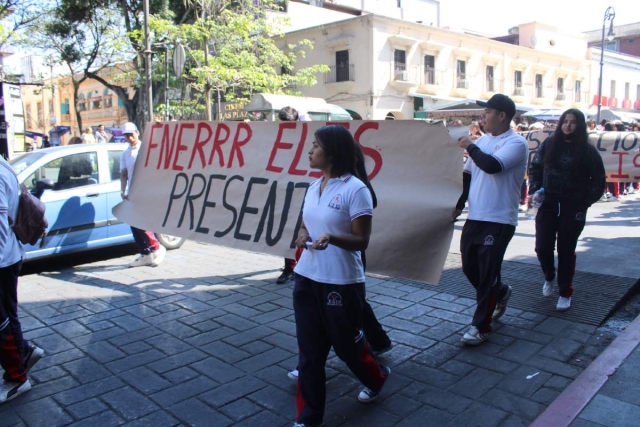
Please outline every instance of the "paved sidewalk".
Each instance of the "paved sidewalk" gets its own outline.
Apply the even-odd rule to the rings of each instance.
[[[130,257],[110,259],[59,271],[21,277],[20,288],[22,320],[28,338],[47,350],[47,356],[32,370],[33,390],[0,408],[0,426],[163,426],[186,425],[211,426],[291,426],[295,413],[295,383],[287,378],[286,371],[296,366],[297,354],[290,285],[274,285],[280,258],[189,242],[181,250],[170,252],[161,267],[124,268]],[[516,426],[528,426],[610,343],[614,335],[596,332],[596,327],[510,308],[487,343],[477,348],[464,348],[459,342],[462,331],[469,325],[475,301],[439,292],[438,287],[369,278],[367,284],[368,299],[396,345],[383,359],[393,370],[379,402],[365,406],[355,400],[359,384],[335,356],[328,363],[328,394],[326,426]]]

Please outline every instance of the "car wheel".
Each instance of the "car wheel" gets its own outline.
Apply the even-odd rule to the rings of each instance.
[[[184,243],[186,239],[166,234],[155,233],[156,238],[158,239],[159,243],[163,245],[166,249],[171,250],[180,248]]]

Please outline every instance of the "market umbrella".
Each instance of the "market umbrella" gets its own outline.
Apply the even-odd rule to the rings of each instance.
[[[538,109],[534,110],[531,110],[521,115],[527,117],[533,117],[540,120],[555,120],[555,121],[559,120],[564,110],[560,109]]]

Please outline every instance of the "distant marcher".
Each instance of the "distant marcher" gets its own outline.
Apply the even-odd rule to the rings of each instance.
[[[357,178],[355,143],[350,132],[342,126],[330,125],[316,131],[312,149],[309,153],[310,168],[322,170],[324,176],[310,184],[305,199],[302,222],[296,242],[296,247],[304,249],[296,268],[293,303],[299,352],[300,373],[297,390],[297,425],[322,427],[326,400],[326,382],[325,363],[331,347],[364,386],[356,398],[362,403],[369,403],[376,400],[390,373],[390,369],[379,364],[362,330],[362,309],[365,296],[364,282],[365,278],[361,254],[368,247],[372,225],[373,205],[371,194],[364,183]]]
[[[484,133],[481,129],[480,125],[477,121],[473,121],[470,126],[469,131],[469,137],[471,141],[475,141],[485,134]]]
[[[502,94],[496,94],[486,102],[476,101],[484,110],[486,135],[474,143],[464,136],[458,140],[461,147],[467,150],[469,157],[464,166],[463,181],[463,192],[453,212],[454,221],[460,215],[468,198],[469,202],[469,214],[462,231],[460,246],[463,272],[476,290],[477,306],[470,328],[460,340],[467,345],[478,345],[484,342],[492,330],[491,321],[503,316],[513,289],[501,282],[501,266],[506,249],[514,234],[518,219],[518,208],[522,183],[527,165],[528,147],[526,140],[511,129],[516,111],[515,104],[510,98]]]
[[[107,143],[108,141],[108,136],[105,131],[104,124],[103,126],[102,124],[98,126],[98,131],[95,135],[96,141],[98,143]]]
[[[545,297],[551,296],[556,285],[556,272],[554,258],[554,249],[557,241],[558,262],[557,283],[559,290],[559,297],[556,308],[561,312],[570,308],[573,289],[572,283],[575,271],[577,241],[585,225],[588,208],[600,199],[605,187],[605,171],[602,158],[595,147],[588,143],[588,134],[584,115],[579,109],[569,109],[562,114],[559,125],[551,137],[547,138],[537,151],[529,169],[530,195],[544,187],[545,198],[536,215],[536,240],[535,249],[545,277],[542,292]]]
[[[10,226],[10,218],[15,219],[18,211],[19,186],[16,177],[11,171],[11,167],[4,159],[0,157],[0,190],[0,365],[4,371],[3,380],[0,386],[0,404],[7,402],[30,390],[32,386],[26,374],[44,354],[43,350],[28,342],[23,336],[21,324],[18,317],[18,279],[20,272],[24,250]]]
[[[596,129],[596,121],[592,119],[590,121],[589,119],[587,123],[588,129],[588,131],[595,131]]]
[[[82,138],[77,136],[74,136],[69,140],[68,145],[82,144],[83,142]]]
[[[82,141],[82,143],[87,144],[92,144],[96,143],[96,139],[92,132],[92,129],[89,127],[87,127],[81,137]]]
[[[128,122],[123,125],[122,131],[129,146],[120,154],[121,188],[121,198],[124,200],[129,200],[129,190],[134,173],[135,162],[139,151],[140,146],[139,133],[137,127],[134,123]],[[129,267],[150,266],[158,266],[164,259],[166,254],[166,250],[159,242],[151,231],[147,231],[131,226],[133,236],[139,254],[129,265]]]
[[[169,121],[177,121],[174,117],[174,115],[173,114],[169,114],[168,119],[169,117]]]

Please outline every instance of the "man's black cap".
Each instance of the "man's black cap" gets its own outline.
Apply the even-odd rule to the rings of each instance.
[[[501,94],[495,94],[486,102],[480,101],[476,101],[479,106],[494,109],[501,112],[505,112],[508,117],[512,119],[515,115],[516,111],[515,103],[508,96]]]

